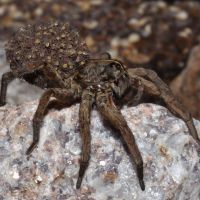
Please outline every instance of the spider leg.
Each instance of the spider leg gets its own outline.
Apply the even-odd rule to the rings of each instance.
[[[112,98],[112,94],[105,94],[99,93],[98,95],[97,93],[97,97],[96,104],[97,102],[97,107],[102,116],[115,128],[119,131],[122,137],[122,138],[127,146],[131,156],[136,166],[137,175],[139,180],[140,186],[142,190],[145,190],[145,185],[143,179],[143,162],[142,157],[139,150],[134,137],[123,116],[120,111],[115,105]]]
[[[127,106],[134,106],[138,105],[142,97],[144,90],[144,86],[140,83],[142,82],[139,82],[138,89],[137,88],[137,93],[133,95],[130,97],[128,103],[127,101]]]
[[[79,116],[80,128],[80,132],[82,140],[82,152],[80,162],[80,166],[78,178],[76,186],[77,189],[79,189],[81,185],[85,172],[89,164],[90,154],[90,144],[91,140],[90,129],[90,115],[93,103],[94,103],[94,94],[90,93],[90,92],[86,90],[84,91],[83,92],[82,99],[80,105]]]
[[[14,80],[15,77],[13,73],[11,72],[7,72],[2,75],[1,86],[0,101],[0,106],[2,106],[6,104],[6,96],[8,84],[13,80]]]
[[[51,100],[50,100],[47,106],[45,114],[47,114],[48,111],[52,109],[55,109],[60,110],[70,105],[67,105],[70,103],[63,101],[62,101],[58,99],[53,99]]]
[[[136,68],[134,69],[130,69],[128,70],[128,74],[133,78],[136,76],[140,79],[145,88],[146,92],[152,94],[156,96],[158,96],[163,99],[166,104],[168,108],[174,115],[183,120],[186,124],[188,128],[189,132],[197,142],[198,143],[200,144],[200,140],[198,137],[197,131],[195,127],[191,116],[178,101],[166,83],[163,82],[154,71],[148,69],[140,68]]]
[[[50,107],[48,107],[49,102],[51,102],[50,98],[53,97],[60,99],[63,101],[67,102],[66,105],[72,104],[75,98],[75,91],[73,90],[55,89],[48,89],[48,90],[44,92],[40,99],[38,107],[34,115],[33,120],[33,141],[26,153],[28,155],[32,152],[37,145],[39,141],[39,134],[41,125],[46,113],[47,113],[48,109],[52,108]]]

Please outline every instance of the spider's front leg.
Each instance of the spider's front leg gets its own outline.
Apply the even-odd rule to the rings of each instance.
[[[145,185],[143,179],[143,162],[142,157],[139,150],[134,137],[132,133],[125,120],[120,111],[115,105],[112,98],[112,93],[105,93],[107,94],[102,93],[98,93],[96,102],[98,110],[105,119],[106,120],[111,123],[112,126],[120,132],[121,136],[125,143],[128,148],[128,150],[136,166],[137,174],[139,180],[140,186],[142,190],[145,190]]]
[[[59,100],[59,101],[53,101],[59,103],[60,100],[60,102],[64,102],[63,104],[70,106],[68,105],[70,105],[78,98],[77,91],[73,90],[74,89],[69,90],[63,89],[48,89],[48,90],[44,92],[40,99],[38,107],[34,115],[33,120],[33,141],[26,153],[28,155],[32,152],[37,145],[39,141],[39,136],[40,128],[46,113],[47,113],[48,109],[53,108],[48,106],[51,102],[50,98],[53,97]]]
[[[139,78],[143,85],[144,85],[144,89],[146,93],[162,98],[166,104],[168,108],[174,115],[183,120],[186,124],[190,133],[200,146],[200,140],[198,137],[197,131],[194,125],[191,115],[183,107],[178,101],[175,97],[170,89],[158,76],[154,71],[148,69],[140,68],[136,68],[134,69],[128,69],[128,73],[130,77],[134,79],[134,77]]]
[[[81,136],[82,140],[82,152],[80,160],[80,166],[78,178],[76,186],[77,189],[79,189],[81,185],[84,175],[89,163],[90,155],[90,144],[91,140],[90,129],[90,116],[92,108],[92,106],[94,102],[94,94],[91,92],[87,90],[84,90],[82,96],[79,113],[80,131]]]

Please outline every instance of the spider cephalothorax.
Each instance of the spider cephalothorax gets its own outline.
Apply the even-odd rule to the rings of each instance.
[[[80,188],[83,177],[89,163],[90,153],[90,114],[93,106],[96,106],[102,117],[118,130],[136,166],[136,170],[142,191],[145,189],[143,178],[143,160],[133,135],[119,109],[118,105],[125,104],[139,103],[142,95],[151,96],[162,99],[170,111],[178,117],[184,120],[193,138],[200,144],[198,136],[190,114],[186,111],[176,99],[169,88],[157,75],[154,71],[142,68],[136,68],[128,69],[120,62],[113,59],[109,56],[99,59],[93,59],[89,57],[89,52],[85,43],[80,40],[78,33],[72,30],[68,24],[55,22],[57,23],[29,26],[20,29],[7,44],[7,57],[10,63],[11,71],[4,74],[2,78],[0,101],[1,106],[5,104],[7,85],[14,79],[18,77],[22,78],[31,83],[46,89],[46,90],[40,99],[39,104],[33,119],[33,141],[27,152],[29,155],[39,142],[39,133],[42,122],[45,115],[49,109],[57,106],[62,107],[69,106],[76,102],[80,102],[79,120],[80,122],[80,132],[82,140],[82,152],[80,160],[80,166],[78,179],[76,187]]]

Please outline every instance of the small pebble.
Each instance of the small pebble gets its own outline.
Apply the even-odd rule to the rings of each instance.
[[[129,42],[134,43],[141,41],[140,40],[140,35],[139,35],[135,33],[131,33],[133,34],[129,35],[128,40]]]
[[[182,12],[178,12],[177,16],[176,14],[176,19],[180,20],[184,20],[188,19],[188,13],[184,11],[180,11]]]

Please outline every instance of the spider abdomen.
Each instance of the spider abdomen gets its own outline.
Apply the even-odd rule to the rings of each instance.
[[[89,57],[89,52],[87,46],[80,38],[78,32],[72,29],[68,23],[55,22],[55,23],[29,25],[18,30],[14,36],[10,39],[6,45],[6,54],[7,58],[10,63],[10,67],[14,74],[22,76],[21,75],[34,72],[36,70],[43,71],[44,66],[48,67],[64,79],[69,70],[77,67],[78,63],[85,59]],[[33,84],[35,82],[32,80]]]

